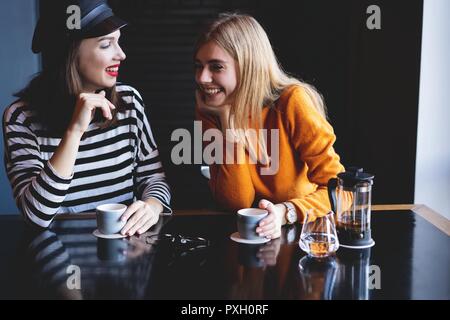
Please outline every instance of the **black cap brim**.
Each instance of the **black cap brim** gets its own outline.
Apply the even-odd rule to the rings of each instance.
[[[127,22],[116,16],[112,16],[107,18],[82,34],[82,38],[90,38],[103,36],[115,32],[115,31],[120,29],[128,24]]]

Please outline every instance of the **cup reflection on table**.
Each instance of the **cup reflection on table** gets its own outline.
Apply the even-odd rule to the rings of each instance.
[[[118,262],[126,260],[126,252],[128,245],[127,241],[124,239],[113,239],[97,238],[97,255],[100,260],[105,261],[111,261]]]
[[[263,244],[256,245],[254,244],[239,244],[238,247],[238,259],[240,264],[245,267],[251,267],[260,268],[265,266],[265,261],[259,257],[259,255],[260,249],[265,245]]]
[[[281,238],[273,239],[269,242],[262,244],[238,244],[238,259],[240,265],[246,267],[261,268],[275,266],[277,263],[278,256],[280,251],[281,242]]]

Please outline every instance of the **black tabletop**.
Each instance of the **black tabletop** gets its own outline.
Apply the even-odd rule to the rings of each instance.
[[[282,238],[260,245],[237,244],[228,237],[236,230],[236,217],[230,214],[165,217],[147,233],[138,237],[110,240],[96,238],[92,233],[96,228],[96,220],[56,220],[48,231],[27,227],[19,216],[0,216],[3,233],[0,237],[0,299],[26,298],[93,299],[258,299],[450,299],[450,240],[447,235],[423,218],[410,210],[373,212],[372,217],[372,235],[376,243],[374,247],[362,250],[339,248],[335,256],[320,260],[310,258],[297,246],[301,225],[283,227]]]

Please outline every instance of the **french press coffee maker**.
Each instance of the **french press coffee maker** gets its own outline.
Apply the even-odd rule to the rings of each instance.
[[[368,248],[374,245],[375,243],[371,236],[371,192],[373,183],[374,175],[363,172],[362,168],[351,167],[345,172],[339,173],[337,178],[330,179],[328,183],[328,192],[332,208],[336,215],[336,229],[339,242],[342,247],[353,248],[357,249],[362,248]]]

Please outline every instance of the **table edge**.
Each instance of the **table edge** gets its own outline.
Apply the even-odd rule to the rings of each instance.
[[[376,212],[381,211],[397,211],[410,210],[419,215],[432,224],[447,235],[450,236],[450,221],[443,216],[433,210],[425,205],[421,204],[379,204],[372,206],[372,211]],[[174,210],[174,216],[197,216],[208,215],[212,216],[217,215],[227,215],[232,214],[231,212],[203,209],[184,209],[180,210]],[[61,214],[54,218],[60,220],[71,219],[95,219],[95,212],[88,212],[75,215],[71,214]]]
[[[419,215],[426,220],[443,232],[448,236],[450,236],[450,220],[433,210],[427,206],[422,204],[401,204],[391,205],[372,205],[372,211],[386,211],[399,210],[397,211],[406,210],[410,210]]]

